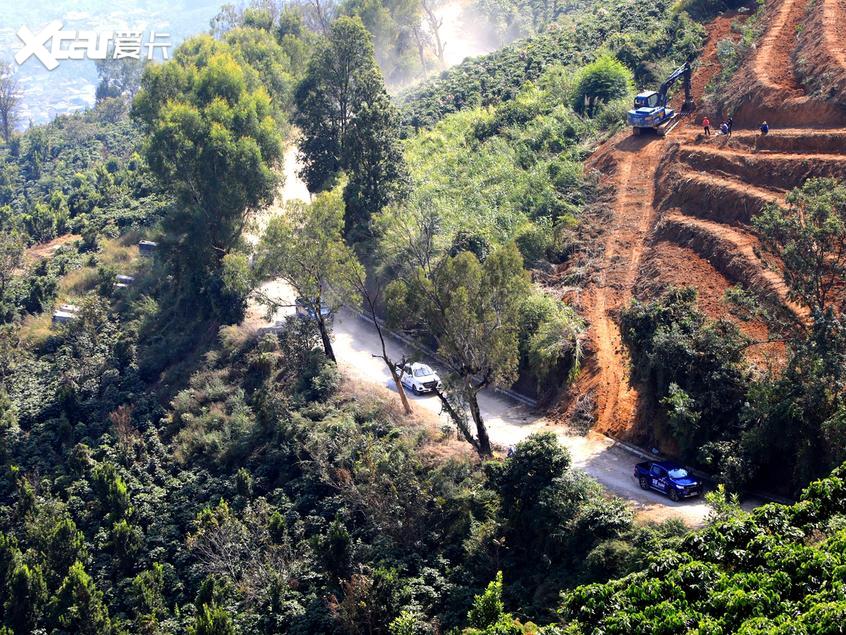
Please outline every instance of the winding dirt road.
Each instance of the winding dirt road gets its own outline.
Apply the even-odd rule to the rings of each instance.
[[[631,502],[640,518],[657,521],[675,517],[692,526],[701,525],[710,510],[701,498],[675,503],[659,494],[641,490],[632,475],[633,465],[642,459],[620,444],[603,435],[594,433],[584,436],[570,434],[566,427],[552,422],[524,405],[494,391],[484,391],[480,398],[480,404],[492,441],[503,448],[515,444],[529,435],[540,430],[551,430],[569,451],[574,465],[596,479],[611,492]],[[372,355],[381,349],[378,335],[371,324],[348,310],[343,310],[335,317],[333,344],[339,367],[345,375],[365,384],[395,392],[392,378],[381,360]],[[284,200],[307,200],[308,190],[296,174],[296,151],[292,146],[285,154],[285,184],[278,201],[262,216],[265,222],[269,215],[282,212]],[[289,307],[280,308],[268,320],[264,308],[255,303],[250,306],[245,325],[253,329],[271,325],[294,311]],[[435,423],[449,424],[449,419],[442,414],[438,400],[430,396],[409,395],[416,412],[427,411]],[[643,171],[635,165],[640,160],[633,148],[631,153],[632,199],[627,206],[633,211],[640,209],[637,197],[649,195],[641,190],[647,184],[634,181]],[[269,296],[293,302],[294,291],[281,280],[272,280],[261,287]],[[386,343],[391,356],[398,360],[405,354],[426,359],[401,340],[389,336]],[[630,230],[642,240],[641,234],[648,229],[651,218],[634,218]],[[636,274],[636,267],[621,260],[620,274],[628,278]],[[624,300],[615,296],[611,301],[616,307]],[[437,370],[438,364],[433,360],[426,360]],[[609,351],[609,355],[618,355],[617,351]],[[609,326],[614,324],[612,320],[606,320]]]
[[[505,447],[515,444],[534,432],[551,430],[570,454],[574,466],[585,471],[613,493],[631,502],[640,518],[656,521],[677,517],[692,526],[701,525],[710,510],[701,498],[675,503],[659,494],[641,490],[632,475],[633,465],[643,459],[635,455],[622,445],[601,434],[591,433],[586,436],[570,434],[565,426],[557,425],[523,405],[503,395],[486,390],[480,397],[480,405],[491,439],[495,444]],[[333,344],[341,372],[362,382],[378,385],[394,392],[395,385],[382,360],[371,355],[381,349],[378,336],[370,323],[347,310],[342,310],[335,320]],[[441,414],[439,401],[434,396],[408,395],[416,412],[426,410],[446,425],[450,424],[449,418]],[[397,339],[389,337],[386,343],[391,356],[397,360],[405,354],[414,355],[413,349]],[[437,370],[438,363],[417,353],[416,358],[425,360]]]

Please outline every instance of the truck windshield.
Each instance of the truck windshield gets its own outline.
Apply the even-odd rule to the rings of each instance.
[[[414,376],[419,377],[423,377],[431,375],[432,373],[431,369],[427,366],[423,366],[418,368],[414,370]]]
[[[682,468],[676,468],[678,469],[669,470],[669,475],[671,478],[678,479],[685,478],[688,476],[688,472]]]

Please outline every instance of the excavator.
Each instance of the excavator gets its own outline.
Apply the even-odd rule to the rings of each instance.
[[[638,135],[642,134],[648,130],[653,130],[660,136],[664,136],[675,124],[679,116],[693,111],[694,104],[691,93],[691,83],[692,69],[688,61],[672,73],[660,87],[658,91],[648,91],[640,93],[635,97],[633,110],[628,111],[627,122],[633,129],[633,134]],[[668,91],[679,78],[683,78],[685,98],[681,111],[677,113],[673,108],[668,107]]]

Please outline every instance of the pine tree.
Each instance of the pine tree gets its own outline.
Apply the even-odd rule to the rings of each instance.
[[[50,615],[53,627],[64,631],[86,635],[104,635],[112,632],[112,627],[107,608],[103,602],[102,594],[86,571],[82,563],[76,562],[70,568],[58,591],[50,604]]]
[[[204,604],[200,612],[197,617],[195,625],[190,631],[191,635],[235,635],[235,629],[231,618],[226,610],[216,605],[211,606]]]

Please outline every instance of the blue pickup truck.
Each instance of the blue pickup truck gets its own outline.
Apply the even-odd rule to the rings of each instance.
[[[685,498],[696,496],[702,493],[702,481],[690,474],[685,468],[678,464],[670,461],[664,461],[656,462],[648,461],[637,464],[634,469],[634,475],[643,490],[653,489],[666,494],[674,501],[679,501]]]

